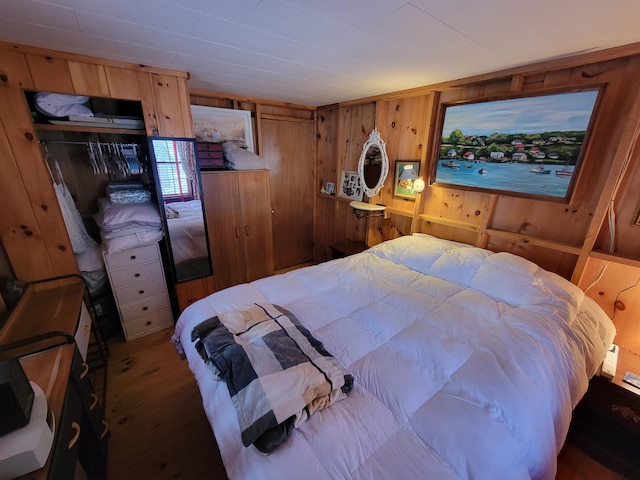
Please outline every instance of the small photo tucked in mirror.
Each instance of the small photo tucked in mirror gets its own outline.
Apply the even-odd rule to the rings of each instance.
[[[341,173],[341,177],[339,195],[341,197],[353,200],[361,201],[363,197],[363,191],[360,177],[358,171],[347,171],[343,170]]]
[[[395,164],[394,191],[394,196],[412,199],[416,199],[417,193],[414,187],[414,183],[419,177],[420,161],[405,161],[397,160]]]

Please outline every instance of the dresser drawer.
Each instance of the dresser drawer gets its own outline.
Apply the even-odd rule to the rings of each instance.
[[[143,336],[156,331],[173,326],[174,322],[172,313],[170,309],[165,309],[147,315],[141,316],[127,322],[124,326],[126,330],[127,339],[131,339]]]
[[[105,254],[105,261],[109,270],[112,271],[137,265],[154,262],[160,262],[160,256],[157,244],[141,247],[140,247],[112,254]]]
[[[163,272],[161,263],[156,262],[154,263],[149,263],[109,272],[113,289],[117,291],[121,288],[163,278]]]
[[[131,321],[139,317],[166,309],[170,309],[170,303],[167,295],[163,293],[163,294],[153,296],[140,301],[124,305],[120,305],[120,311],[123,323],[127,326]]]
[[[163,276],[154,280],[117,289],[115,292],[116,299],[121,306],[132,302],[141,301],[152,296],[166,293],[165,282]]]

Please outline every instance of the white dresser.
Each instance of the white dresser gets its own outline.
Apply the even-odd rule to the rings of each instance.
[[[116,302],[125,337],[127,341],[173,326],[173,316],[169,298],[158,243],[152,245],[136,248],[112,254],[104,254],[105,263],[111,285]]]

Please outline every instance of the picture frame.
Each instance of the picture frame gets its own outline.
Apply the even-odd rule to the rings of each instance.
[[[602,87],[590,87],[585,89],[560,90],[538,94],[523,94],[472,101],[440,104],[435,147],[431,157],[430,184],[440,186],[499,194],[569,203],[578,179],[583,157],[588,143],[602,93]]]
[[[396,160],[394,170],[394,186],[393,195],[397,197],[412,199],[417,198],[417,193],[414,189],[414,181],[419,178],[420,172],[420,160]]]
[[[254,147],[251,115],[251,111],[194,105],[191,108],[195,137],[198,142],[213,143],[222,143],[228,141],[233,141],[250,152],[254,152]]]
[[[325,188],[325,193],[329,195],[335,195],[335,184],[331,182],[327,182]]]
[[[338,194],[340,197],[358,201],[362,201],[363,195],[363,189],[361,183],[360,177],[357,171],[351,171],[343,170],[341,173],[341,178],[339,186],[339,192]]]

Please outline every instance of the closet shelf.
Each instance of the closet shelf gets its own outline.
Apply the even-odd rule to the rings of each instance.
[[[98,133],[113,134],[135,135],[137,136],[146,135],[146,129],[130,129],[122,128],[100,127],[75,126],[69,125],[33,124],[37,131],[65,131]]]

